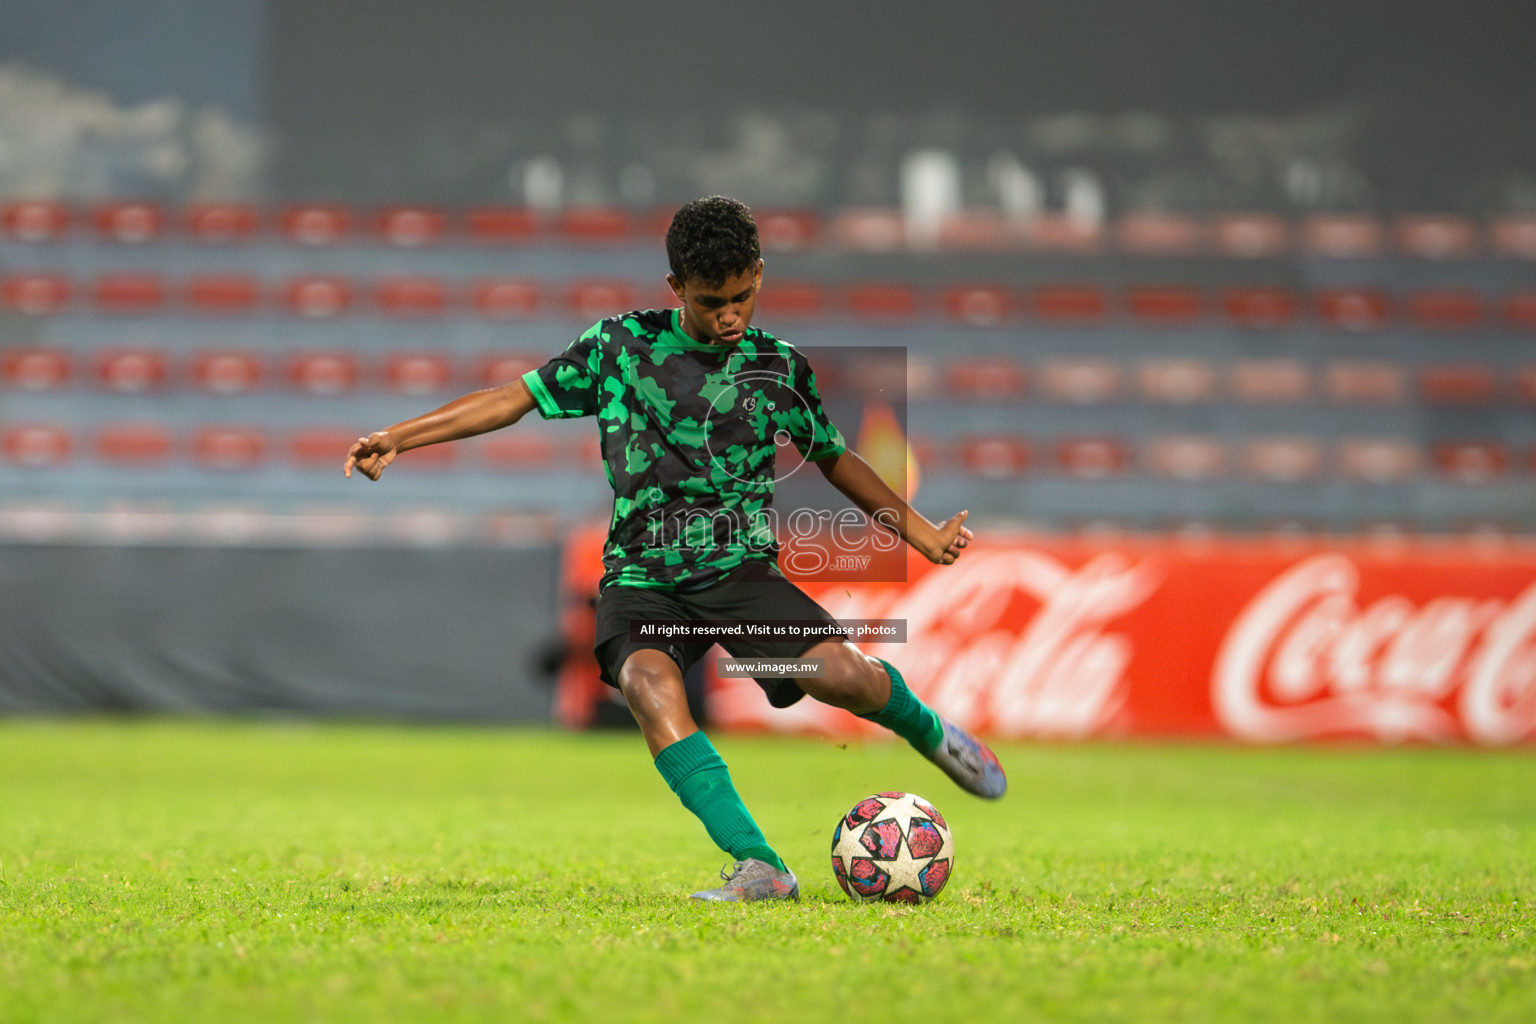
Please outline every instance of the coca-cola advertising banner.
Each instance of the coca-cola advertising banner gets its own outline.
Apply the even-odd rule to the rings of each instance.
[[[802,582],[802,586],[839,619],[906,620],[905,643],[862,643],[861,648],[898,666],[916,694],[962,725],[991,737],[1066,740],[1106,737],[1227,737],[1258,744],[1333,739],[1508,745],[1536,739],[1536,547],[1516,542],[1315,542],[1176,538],[1086,541],[982,535],[953,566],[934,566],[914,557],[903,583]],[[786,710],[772,710],[751,680],[709,674],[710,719],[717,727],[846,735],[875,731],[875,726],[807,699]]]

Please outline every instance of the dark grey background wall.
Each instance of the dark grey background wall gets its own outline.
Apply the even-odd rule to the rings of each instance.
[[[256,713],[478,721],[548,721],[552,692],[538,660],[556,639],[557,556],[552,549],[277,549],[0,545],[0,713],[139,712],[170,713]]]
[[[265,5],[259,0],[8,0],[0,6],[0,63],[14,61],[56,75],[76,86],[103,91],[127,106],[174,96],[194,105],[217,103],[239,119],[259,119],[267,48]]]
[[[515,180],[521,161],[551,156],[573,177],[607,178],[602,188],[567,180],[565,200],[621,197],[617,181],[632,160],[656,180],[624,194],[667,204],[710,184],[668,167],[668,153],[688,161],[732,151],[749,162],[767,133],[742,130],[744,116],[766,113],[784,135],[784,155],[840,169],[795,195],[827,206],[889,199],[850,168],[922,144],[1020,152],[1032,168],[1050,173],[1050,161],[1021,141],[1031,120],[1062,114],[1147,115],[1163,120],[1163,138],[1137,152],[1144,165],[1113,172],[1144,179],[1167,167],[1196,175],[1213,158],[1205,120],[1253,118],[1264,124],[1239,133],[1249,159],[1293,153],[1369,183],[1320,193],[1352,206],[1485,213],[1536,206],[1536,134],[1528,130],[1536,89],[1527,50],[1536,33],[1536,5],[1516,0],[1289,0],[1282,2],[1099,0],[1065,3],[778,0],[744,7],[684,0],[647,4],[571,0],[563,4],[398,0],[9,0],[0,7],[0,63],[15,62],[75,87],[103,90],[122,106],[175,96],[196,110],[215,105],[239,123],[264,128],[263,183],[269,196],[368,202],[396,200],[471,202],[523,199]],[[1267,193],[1227,189],[1200,196],[1262,206]],[[133,188],[172,198],[173,186]],[[719,177],[750,193],[728,169]]]
[[[1527,43],[1536,36],[1536,4],[1496,0],[1462,4],[1435,0],[1290,0],[1279,2],[1096,0],[1080,3],[956,3],[783,0],[747,6],[700,2],[512,4],[467,0],[423,4],[374,0],[271,0],[266,103],[280,142],[273,171],[280,191],[333,193],[346,182],[382,190],[411,176],[451,197],[455,181],[490,190],[495,180],[475,173],[476,152],[489,157],[510,141],[532,151],[557,144],[573,113],[600,116],[609,133],[663,131],[680,140],[726,140],[733,112],[792,108],[827,112],[846,123],[877,112],[999,123],[1066,112],[1146,112],[1178,119],[1241,115],[1283,119],[1345,107],[1369,121],[1353,155],[1367,177],[1383,181],[1383,201],[1427,208],[1451,202],[1450,183],[1536,164],[1536,137],[1527,129],[1536,96]],[[462,166],[411,167],[432,150],[458,152]]]
[[[1513,91],[1511,103],[1536,96],[1525,58],[1536,15],[1530,4],[1490,0],[1471,4],[1426,0],[1287,0],[1279,2],[1096,0],[1080,3],[957,2],[775,0],[747,7],[692,0],[632,4],[578,0],[551,6],[451,0],[427,5],[396,0],[270,0],[270,37],[277,108],[325,100],[323,83],[349,84],[328,98],[383,128],[391,109],[410,115],[462,108],[481,113],[524,107],[554,115],[581,108],[643,113],[661,106],[704,117],[732,107],[784,103],[867,111],[904,110],[946,105],[998,114],[1045,114],[1067,110],[1287,114],[1330,103],[1357,90],[1379,88],[1492,96]]]

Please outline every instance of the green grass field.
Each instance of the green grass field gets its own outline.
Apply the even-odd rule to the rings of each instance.
[[[697,905],[685,894],[710,882],[724,861],[651,768],[635,734],[567,735],[538,731],[184,722],[0,722],[0,1021],[565,1020],[646,1021],[1065,1021],[1536,1020],[1536,768],[1531,751],[1245,749],[1221,746],[1003,746],[1013,790],[999,805],[968,798],[902,745],[727,737],[716,739],[765,832],[801,876],[799,904]],[[860,796],[894,787],[930,797],[951,821],[958,849],[956,875],[938,901],[916,909],[850,903],[837,887],[826,856],[834,820]]]

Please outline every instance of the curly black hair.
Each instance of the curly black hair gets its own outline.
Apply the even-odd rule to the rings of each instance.
[[[666,236],[666,247],[671,272],[680,282],[698,281],[709,287],[717,287],[728,279],[754,268],[761,255],[757,228],[749,208],[739,201],[723,196],[711,196],[687,203],[674,215]]]

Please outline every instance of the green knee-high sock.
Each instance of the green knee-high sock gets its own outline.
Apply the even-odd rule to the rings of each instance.
[[[943,725],[938,715],[913,694],[896,668],[889,663],[882,661],[890,677],[891,693],[888,704],[880,711],[859,716],[889,729],[925,755],[938,747],[943,737]]]
[[[699,818],[713,841],[736,860],[755,858],[772,864],[779,870],[786,870],[783,860],[767,843],[736,791],[725,763],[704,733],[700,730],[658,752],[655,761],[656,767],[686,808]]]

